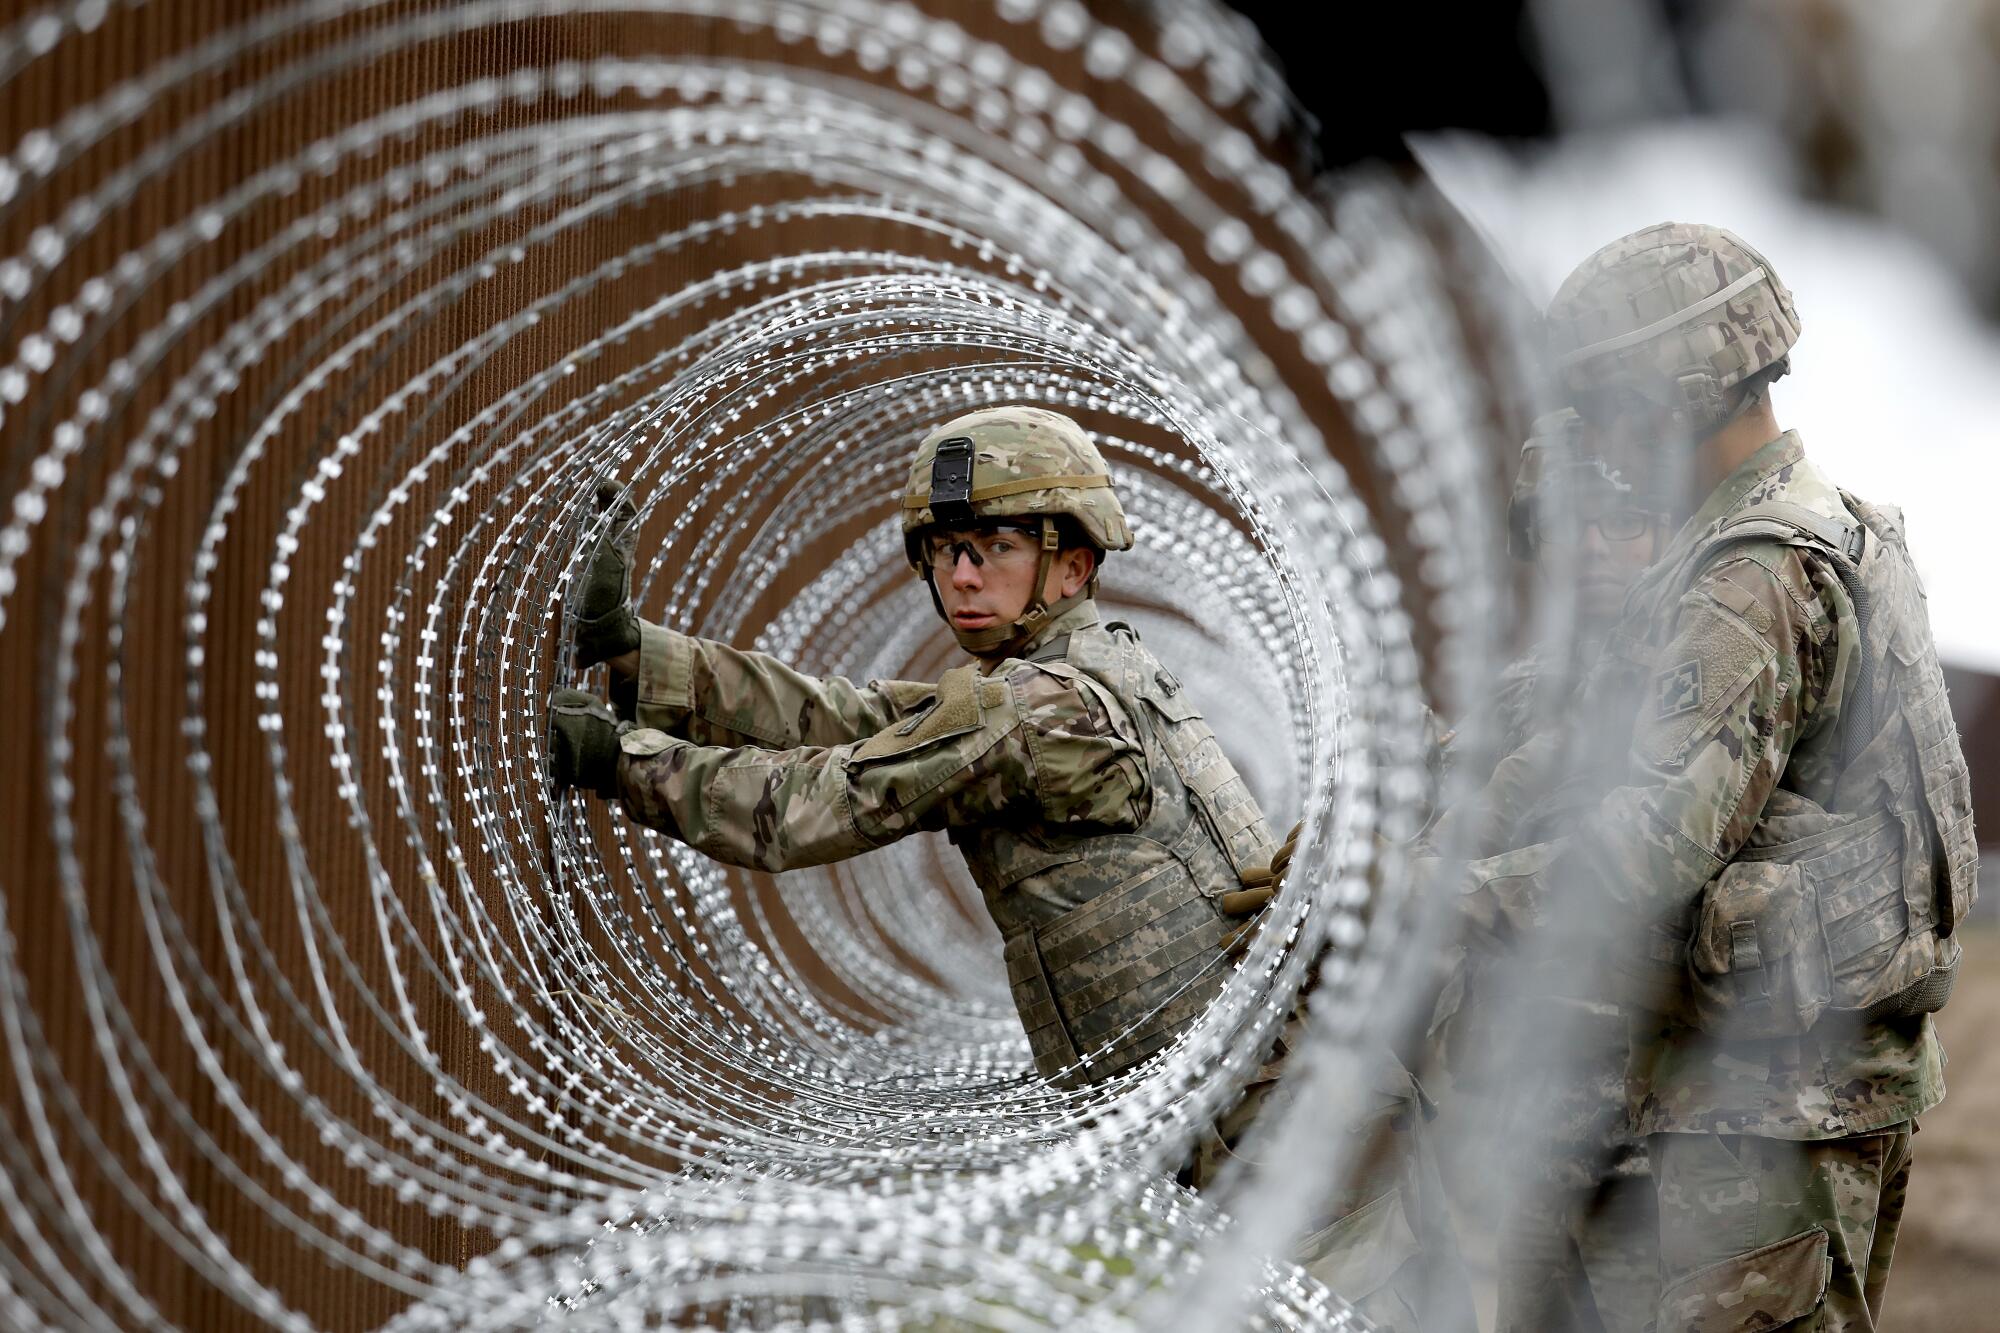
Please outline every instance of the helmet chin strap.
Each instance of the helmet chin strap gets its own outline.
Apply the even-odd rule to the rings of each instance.
[[[924,577],[938,615],[945,620],[962,650],[982,659],[1004,659],[1040,632],[1048,623],[1089,598],[1095,590],[1095,575],[1083,589],[1052,604],[1045,602],[1044,591],[1060,540],[1059,530],[1053,521],[1042,518],[1040,548],[1030,601],[1021,616],[1010,623],[973,630],[964,630],[951,623],[937,588],[935,573],[926,572]]]

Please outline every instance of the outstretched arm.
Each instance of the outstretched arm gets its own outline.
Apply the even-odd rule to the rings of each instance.
[[[864,739],[904,718],[933,698],[935,687],[927,683],[891,681],[857,685],[842,677],[819,678],[797,671],[772,656],[690,636],[642,621],[636,661],[636,723],[703,746],[754,747],[775,750],[836,746]]]
[[[947,673],[934,689],[934,704],[860,742],[779,750],[702,745],[649,729],[625,734],[618,785],[629,814],[722,862],[775,871],[848,858],[914,832],[1000,819],[1092,824],[1112,830],[1136,827],[1144,808],[1145,776],[1138,745],[1119,733],[1104,706],[1077,684],[1028,667],[1005,679],[982,679],[969,666]]]
[[[863,739],[910,712],[932,696],[929,685],[892,682],[858,687],[843,678],[818,679],[793,670],[772,657],[698,639],[640,620],[630,602],[637,509],[617,481],[601,480],[594,496],[602,527],[571,593],[576,619],[576,663],[583,668],[607,662],[614,676],[612,699],[627,719],[703,744],[768,747],[829,746]]]

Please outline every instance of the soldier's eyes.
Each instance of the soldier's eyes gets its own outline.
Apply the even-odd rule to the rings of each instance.
[[[1602,536],[1611,541],[1627,541],[1636,539],[1645,532],[1649,521],[1647,515],[1640,511],[1632,509],[1616,509],[1597,517],[1597,525]]]
[[[976,565],[991,560],[1004,562],[1015,561],[1033,553],[1035,543],[1024,534],[1008,531],[1000,533],[961,533],[936,536],[931,539],[929,553],[931,563],[941,569],[955,568],[961,552],[971,557]]]

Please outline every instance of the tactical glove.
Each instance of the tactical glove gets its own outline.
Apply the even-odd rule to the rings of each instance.
[[[618,797],[619,726],[610,709],[597,697],[585,691],[564,688],[551,694],[549,709],[551,776],[558,790],[576,787],[589,790],[606,799]]]
[[[1278,892],[1294,855],[1303,826],[1302,821],[1293,827],[1283,844],[1275,852],[1268,866],[1247,871],[1240,878],[1242,888],[1221,895],[1220,908],[1227,916],[1247,918],[1224,935],[1224,945],[1226,956],[1238,957],[1247,950],[1261,922],[1261,913]]]
[[[598,515],[609,518],[591,553],[590,561],[573,586],[571,598],[576,619],[574,639],[576,665],[586,668],[637,649],[640,644],[639,621],[630,604],[630,584],[637,530],[637,509],[616,481],[599,481],[594,498]]]

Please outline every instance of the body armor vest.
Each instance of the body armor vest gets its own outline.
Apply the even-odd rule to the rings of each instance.
[[[1823,486],[1845,512],[1836,518],[1779,496],[1739,510],[1657,582],[1649,620],[1655,627],[1671,621],[1672,600],[1729,545],[1771,540],[1811,550],[1835,569],[1853,604],[1859,645],[1834,727],[1802,740],[1748,841],[1706,889],[1691,920],[1655,930],[1652,953],[1691,995],[1692,1021],[1706,1030],[1744,1038],[1799,1036],[1827,1014],[1874,1022],[1936,1011],[1949,995],[1961,947],[1953,934],[1975,899],[1977,859],[1967,770],[1949,708],[1919,583],[1904,543],[1899,514],[1833,490],[1801,465],[1805,484]],[[1809,796],[1793,789],[1791,767],[1815,752],[1831,761],[1832,785]]]
[[[1071,679],[1085,678],[1107,692],[1143,745],[1149,788],[1148,815],[1137,830],[1126,832],[1048,825],[955,828],[951,831],[1002,935],[1008,976],[1039,1074],[1062,1087],[1103,1081],[1165,1047],[1200,1014],[1226,980],[1223,936],[1235,921],[1222,914],[1218,901],[1252,865],[1267,864],[1276,847],[1254,799],[1183,688],[1124,624],[1081,627],[1045,645],[1027,659],[1038,669]]]

